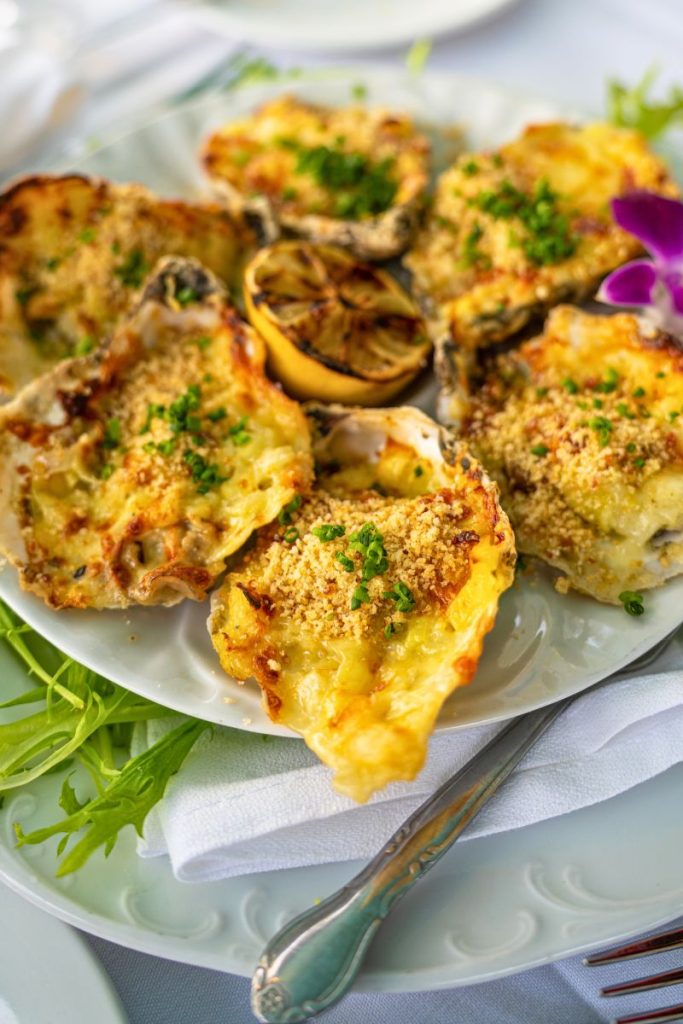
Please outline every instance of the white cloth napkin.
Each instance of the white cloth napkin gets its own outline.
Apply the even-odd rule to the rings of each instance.
[[[218,729],[202,737],[177,776],[171,782],[164,801],[148,819],[139,852],[146,857],[169,854],[176,877],[184,881],[204,881],[261,871],[367,857],[374,854],[411,811],[501,729],[501,723],[433,736],[426,766],[415,782],[394,784],[362,806],[333,792],[329,773],[299,740],[272,738],[230,729]],[[463,839],[521,827],[605,800],[654,776],[683,760],[683,635],[647,676],[625,680],[578,698],[530,752],[496,797],[484,808]],[[152,742],[171,726],[168,721],[148,725],[147,742]]]

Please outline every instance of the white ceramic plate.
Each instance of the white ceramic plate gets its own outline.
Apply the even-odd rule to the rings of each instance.
[[[47,915],[4,886],[0,886],[0,1020],[4,1024],[110,1024],[125,1024],[125,1017],[108,977],[87,948],[82,938],[59,921]]]
[[[423,0],[419,5],[402,0],[257,0],[195,0],[191,6],[196,18],[215,31],[229,37],[262,46],[270,46],[298,51],[363,51],[410,44],[417,38],[434,38],[442,34],[459,31],[495,14],[512,4],[516,0]]]
[[[484,656],[473,685],[453,694],[440,715],[438,729],[449,729],[509,717],[579,691],[633,659],[674,628],[683,619],[683,577],[647,595],[647,614],[637,619],[584,597],[557,595],[547,574],[542,571],[521,580],[504,597],[495,629],[487,639]],[[544,101],[526,98],[486,83],[442,73],[428,73],[416,78],[401,70],[356,68],[352,70],[315,72],[290,81],[251,87],[183,107],[122,137],[78,162],[78,169],[120,180],[139,180],[161,193],[191,196],[201,191],[202,183],[195,156],[200,141],[209,129],[287,88],[310,99],[337,104],[348,102],[352,86],[361,81],[367,86],[369,104],[387,104],[406,109],[435,126],[463,125],[468,146],[494,146],[515,135],[527,123],[568,114]],[[206,632],[207,605],[187,602],[173,609],[135,608],[125,612],[53,612],[36,599],[20,592],[14,571],[0,572],[0,596],[37,630],[68,654],[133,691],[191,715],[225,725],[266,733],[290,734],[266,718],[256,685],[239,686],[222,673]],[[419,384],[406,399],[432,412],[435,384],[431,378]]]
[[[680,915],[683,898],[680,852],[683,847],[683,817],[679,812],[683,764],[674,769],[615,798],[580,811],[511,832],[457,843],[422,883],[397,906],[371,950],[356,988],[389,991],[427,990],[486,980],[624,938]],[[136,855],[133,829],[125,832],[107,861],[99,851],[77,875],[55,880],[57,837],[45,846],[16,849],[12,823],[19,821],[25,831],[56,821],[62,776],[52,774],[16,793],[7,793],[0,814],[0,878],[43,909],[87,931],[125,946],[167,958],[249,976],[267,939],[295,915],[351,878],[360,866],[351,862],[261,873],[219,882],[187,885],[174,880],[167,858],[143,860]],[[7,698],[31,684],[5,646],[0,644],[0,675]],[[101,1014],[68,1019],[110,1024]],[[43,1024],[39,1016],[19,1017],[20,1024]],[[0,934],[0,996],[3,973],[3,946]],[[31,938],[32,947],[43,938],[36,927]],[[0,919],[7,936],[3,904],[0,897]],[[64,970],[70,985],[76,973]],[[49,920],[40,924],[47,937]]]

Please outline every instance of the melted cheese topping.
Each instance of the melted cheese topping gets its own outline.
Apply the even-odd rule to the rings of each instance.
[[[245,542],[253,529],[270,521],[294,494],[308,488],[311,472],[310,441],[306,422],[299,408],[263,376],[263,346],[215,292],[183,309],[171,296],[163,303],[149,297],[104,351],[85,358],[67,361],[27,388],[0,411],[0,545],[20,571],[21,584],[55,607],[124,607],[130,604],[174,604],[185,596],[201,600],[225,565],[225,559]],[[169,285],[174,278],[162,269],[154,280]]]
[[[210,630],[224,668],[241,680],[253,675],[263,688],[271,718],[300,732],[310,747],[335,771],[335,788],[361,801],[390,781],[414,778],[424,762],[428,737],[444,700],[454,689],[471,681],[480,657],[484,635],[493,625],[500,594],[511,584],[514,546],[510,527],[496,500],[496,493],[474,462],[433,463],[411,448],[388,441],[376,462],[355,463],[323,474],[313,495],[291,517],[291,524],[274,524],[259,533],[255,547],[237,562],[216,597]],[[363,554],[352,547],[352,536],[369,522],[381,535],[387,562],[385,570],[367,581],[367,602],[353,602],[363,578]],[[327,541],[313,532],[324,526],[344,526],[344,534]],[[401,607],[391,596],[398,584],[407,589],[411,601]]]
[[[499,358],[481,393],[473,401],[465,431],[471,444],[501,487],[503,503],[514,526],[519,550],[538,556],[564,572],[570,585],[603,601],[616,603],[621,592],[655,586],[683,570],[683,354],[671,339],[644,328],[632,315],[592,316],[571,307],[558,307],[549,317],[543,335],[509,356]]]
[[[559,301],[589,296],[605,274],[641,251],[638,241],[617,227],[610,214],[609,199],[638,187],[673,196],[679,194],[662,161],[652,154],[640,134],[600,123],[577,128],[564,124],[543,124],[528,127],[519,138],[494,153],[467,154],[440,177],[426,224],[405,260],[419,289],[433,306],[435,333],[446,331],[461,347],[474,348],[504,339]],[[566,221],[566,232],[574,252],[555,261],[540,265],[529,258],[527,230],[518,217],[501,215],[505,205],[487,201],[487,195],[502,196],[508,184],[530,199],[544,181],[557,197],[556,210]]]
[[[246,251],[255,244],[248,227],[217,205],[161,200],[138,185],[117,185],[73,175],[61,177],[39,176],[23,180],[0,196],[0,396],[9,394],[66,356],[87,351],[123,317],[138,293],[139,287],[159,258],[170,253],[197,258],[228,282],[235,281]]]
[[[319,184],[311,174],[297,170],[298,154],[290,143],[309,149],[324,146],[349,154],[359,154],[375,164],[391,160],[390,176],[397,186],[394,205],[413,202],[425,190],[428,175],[429,145],[408,116],[380,109],[368,110],[359,107],[331,108],[304,102],[292,96],[282,96],[265,104],[247,119],[224,126],[209,137],[202,153],[204,165],[213,183],[245,197],[256,195],[266,196],[284,223],[308,213],[336,217],[340,188]]]

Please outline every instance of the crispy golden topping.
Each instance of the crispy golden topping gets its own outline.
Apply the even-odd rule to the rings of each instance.
[[[445,605],[463,584],[469,573],[469,547],[479,539],[475,532],[462,529],[462,521],[469,511],[451,490],[444,490],[414,498],[388,497],[366,491],[340,498],[319,491],[302,505],[289,524],[274,526],[261,533],[256,549],[247,556],[239,570],[248,578],[253,575],[253,592],[267,595],[275,612],[289,627],[298,626],[320,637],[364,637],[385,629],[389,634],[415,610],[419,615],[432,607]],[[369,580],[363,581],[364,556],[352,538],[369,523],[380,537],[386,553],[386,568]],[[367,600],[360,600],[358,593],[365,585]],[[344,527],[343,536],[329,527]],[[410,596],[402,603],[399,596],[407,591]],[[397,610],[412,605],[409,612]]]

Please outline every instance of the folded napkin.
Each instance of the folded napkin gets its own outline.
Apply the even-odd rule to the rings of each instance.
[[[362,807],[333,792],[330,773],[299,740],[268,737],[222,727],[204,735],[170,784],[165,799],[148,818],[139,851],[143,858],[169,854],[175,876],[184,881],[205,881],[274,869],[369,857],[377,851],[408,814],[501,729],[501,723],[434,735],[425,767],[415,782],[393,784]],[[578,698],[541,739],[467,831],[463,839],[521,827],[605,800],[654,776],[683,760],[683,638],[683,634],[647,676],[628,679]],[[153,742],[173,724],[167,720],[147,726],[147,742]]]
[[[72,78],[61,60],[46,50],[24,43],[0,47],[0,64],[2,87],[0,91],[0,174],[10,173],[53,137],[72,119],[82,100],[82,89]]]

